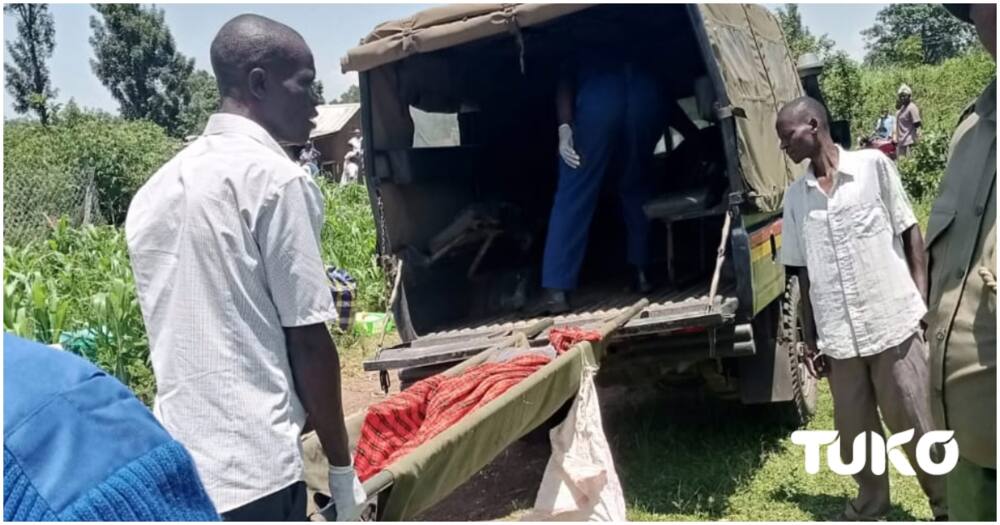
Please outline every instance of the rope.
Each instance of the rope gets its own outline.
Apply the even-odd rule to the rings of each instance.
[[[713,273],[708,298],[707,310],[710,312],[714,308],[715,297],[717,293],[723,262],[724,264],[727,243],[730,232],[731,222],[731,211],[727,210],[725,217],[719,246],[717,250],[717,257],[715,269]]]
[[[997,293],[997,282],[995,274],[991,270],[984,266],[980,266],[978,269],[978,272],[988,290],[995,294]]]

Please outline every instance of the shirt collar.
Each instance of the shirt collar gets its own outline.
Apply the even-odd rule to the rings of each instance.
[[[286,152],[264,128],[255,122],[243,116],[229,113],[216,113],[211,115],[202,135],[216,135],[233,134],[246,136],[258,142],[269,149],[283,156],[287,156]]]
[[[995,78],[979,97],[975,104],[975,111],[980,118],[996,121],[996,80]]]
[[[835,174],[835,180],[840,175],[845,175],[852,178],[856,176],[858,171],[854,155],[850,152],[843,150],[841,146],[837,145],[838,155],[838,165]],[[812,187],[818,187],[818,182],[814,173],[811,162],[809,163],[805,180],[806,184]]]

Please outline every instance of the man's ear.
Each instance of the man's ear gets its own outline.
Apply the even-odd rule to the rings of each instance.
[[[819,126],[818,120],[814,117],[811,117],[809,120],[810,131],[814,134],[818,132]]]
[[[263,99],[266,95],[266,90],[267,72],[261,68],[253,68],[248,75],[248,92],[254,97],[258,99]]]

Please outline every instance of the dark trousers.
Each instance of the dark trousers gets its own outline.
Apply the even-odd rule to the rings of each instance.
[[[649,263],[649,222],[642,207],[650,192],[650,174],[655,146],[663,131],[662,103],[655,80],[640,68],[629,65],[583,68],[578,77],[573,130],[575,148],[581,159],[581,165],[574,169],[559,159],[559,181],[551,213],[544,254],[542,284],[546,288],[568,290],[575,289],[586,249],[590,224],[596,208],[602,183],[609,171],[614,172],[626,229],[628,262],[640,267]],[[622,166],[609,170],[609,164],[615,152],[623,160]]]
[[[834,423],[840,437],[840,453],[843,463],[850,464],[853,460],[853,445],[855,437],[863,432],[873,432],[884,437],[882,419],[892,433],[915,429],[914,438],[902,447],[917,474],[918,481],[928,498],[934,516],[947,516],[945,477],[928,474],[918,467],[915,457],[916,443],[924,433],[934,429],[929,402],[929,371],[924,341],[916,334],[901,344],[872,356],[843,359],[830,359],[829,383],[834,405]],[[866,467],[854,477],[859,486],[859,495],[851,504],[856,512],[863,518],[878,518],[890,509],[890,488],[888,472],[876,476],[870,469],[870,457]]]
[[[245,505],[222,514],[223,521],[244,521],[248,522],[267,521],[307,521],[306,510],[306,484],[301,481]]]

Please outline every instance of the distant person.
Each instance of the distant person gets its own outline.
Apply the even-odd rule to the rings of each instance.
[[[360,129],[354,129],[352,133],[352,137],[348,140],[349,150],[345,155],[344,160],[344,171],[341,180],[341,185],[345,185],[357,182],[361,175],[361,169],[363,162],[362,135]]]
[[[227,521],[305,521],[306,493],[300,439],[307,415],[330,462],[329,487],[339,520],[357,519],[366,496],[352,466],[342,406],[339,355],[325,323],[338,319],[318,243],[324,219],[323,195],[314,181],[282,149],[280,144],[305,145],[317,113],[311,93],[315,76],[314,56],[300,34],[284,24],[257,15],[239,15],[221,28],[211,44],[210,58],[220,91],[221,111],[211,116],[202,136],[167,163],[138,191],[129,208],[125,229],[140,305],[149,335],[150,351],[157,389],[154,412],[167,429],[190,450],[210,496]]]
[[[360,151],[362,148],[362,133],[360,129],[354,128],[352,131],[352,135],[348,142],[349,145],[352,149]]]
[[[887,109],[883,108],[877,121],[875,126],[874,133],[876,137],[887,140],[892,138],[896,125],[894,116]]]
[[[318,174],[320,170],[319,165],[321,157],[320,152],[316,149],[312,140],[308,140],[299,155],[299,162],[310,175],[314,177]]]
[[[897,149],[897,157],[904,157],[909,154],[911,147],[919,141],[920,131],[922,124],[919,108],[911,99],[913,90],[907,85],[902,83],[897,93],[897,110],[895,120],[896,124],[893,139]]]
[[[4,375],[3,390],[4,418],[4,521],[218,521],[218,515],[203,486],[189,453],[163,429],[146,407],[123,384],[80,357],[5,333],[3,337]]]
[[[960,457],[957,466],[946,478],[950,520],[996,522],[997,489],[996,484],[997,407],[996,346],[997,323],[996,232],[996,78],[964,114],[954,136],[946,170],[928,223],[929,277],[929,312],[926,317],[931,367],[931,405],[935,423],[941,428],[954,431]],[[996,62],[997,8],[995,3],[983,4],[945,4],[946,8],[962,20],[974,23],[980,41]]]
[[[798,275],[802,298],[807,364],[818,375],[826,367],[834,406],[834,424],[841,440],[840,455],[845,464],[853,463],[853,444],[857,436],[870,431],[883,436],[881,417],[892,433],[914,429],[914,440],[903,446],[936,519],[947,517],[944,478],[923,472],[915,461],[917,441],[927,432],[934,430],[928,403],[928,363],[920,323],[925,312],[926,274],[922,236],[894,163],[880,152],[869,149],[850,151],[839,148],[831,138],[825,108],[813,98],[802,97],[786,104],[778,113],[776,128],[782,149],[795,164],[809,160],[807,172],[787,189],[784,205],[784,233],[781,260],[790,275]],[[836,521],[874,520],[884,517],[890,509],[890,487],[888,473],[873,474],[870,448],[865,469],[853,477],[859,485],[858,496],[848,503]]]

